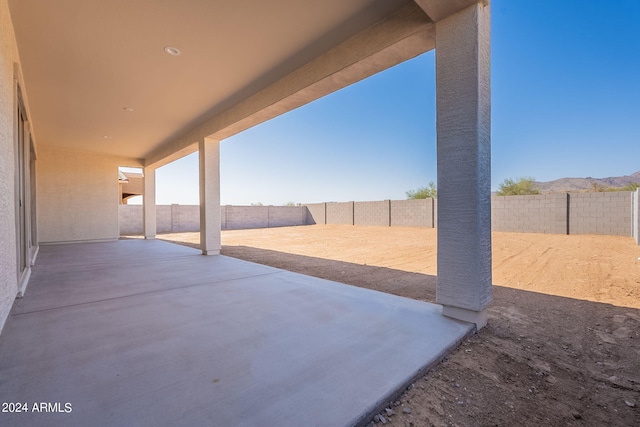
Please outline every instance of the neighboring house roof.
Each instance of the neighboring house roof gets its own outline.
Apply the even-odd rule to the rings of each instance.
[[[143,174],[140,172],[135,172],[125,171],[119,170],[119,181],[122,186],[122,197],[126,199],[126,198],[143,194],[144,187],[143,178]]]

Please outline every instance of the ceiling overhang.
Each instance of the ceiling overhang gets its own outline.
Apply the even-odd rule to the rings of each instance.
[[[159,165],[193,151],[193,144],[205,137],[223,139],[434,48],[436,42],[433,21],[470,1],[416,0],[420,5],[408,0],[328,0],[308,3],[291,0],[200,1],[160,2],[156,0],[59,0],[43,2],[38,0],[9,0],[33,128],[38,144],[141,159],[148,165]],[[167,54],[164,47],[174,47],[182,50],[179,56]]]

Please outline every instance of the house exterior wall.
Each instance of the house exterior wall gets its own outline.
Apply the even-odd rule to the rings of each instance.
[[[0,0],[0,220],[0,331],[4,325],[12,305],[18,292],[16,222],[15,209],[16,205],[15,198],[15,130],[14,132],[16,96],[14,84],[14,63],[19,63],[14,31],[10,18],[8,5],[6,0]]]
[[[91,241],[112,240],[119,238],[118,204],[119,206],[118,166],[125,164],[136,164],[135,160],[60,149],[40,145],[37,170],[38,176],[37,190],[38,196],[38,221],[40,242],[44,244],[49,243]]]

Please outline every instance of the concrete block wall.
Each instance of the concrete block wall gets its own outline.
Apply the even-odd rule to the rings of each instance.
[[[354,208],[354,202],[331,202],[326,204],[326,224],[341,224],[354,225],[354,218],[353,214]]]
[[[637,192],[606,192],[602,193],[564,193],[527,196],[492,196],[492,229],[496,231],[565,234],[599,234],[631,236],[640,244],[640,224],[639,211],[640,197]],[[222,229],[239,229],[322,224],[334,224],[384,226],[437,227],[437,199],[391,200],[367,202],[343,202],[317,203],[300,206],[221,206]],[[199,206],[172,205],[168,206],[157,206],[157,229],[158,233],[199,231]],[[142,206],[130,205],[120,205],[120,234],[142,234]]]
[[[596,234],[629,236],[633,234],[632,219],[633,214],[632,207],[633,197],[631,192],[602,192],[580,193],[569,193],[569,234]]]
[[[172,232],[172,209],[170,205],[157,205],[156,208],[156,231],[159,233],[165,233]]]
[[[167,205],[157,205],[156,210],[157,222],[156,229],[158,233],[199,231],[199,206]],[[119,205],[119,229],[120,235],[139,234],[143,233],[143,205]]]
[[[309,216],[306,206],[221,206],[221,229],[241,229],[307,225]],[[199,205],[158,205],[156,208],[157,224],[156,228],[158,233],[179,232],[194,232],[200,230]],[[143,232],[143,207],[139,205],[119,205],[120,235],[133,234],[139,234]]]
[[[390,226],[390,220],[391,216],[390,207],[390,200],[383,200],[385,201],[354,202],[353,213],[353,221],[354,225],[377,226]]]
[[[391,226],[423,227],[434,228],[434,214],[435,212],[434,199],[420,199],[418,200],[395,200],[390,202],[391,210]]]
[[[492,196],[492,227],[493,231],[539,233],[567,234],[568,206],[566,193],[550,194],[527,196]]]
[[[307,219],[306,224],[310,225],[317,224],[326,224],[326,203],[314,203],[312,204],[306,204],[307,212]]]
[[[198,231],[200,228],[200,205],[181,205],[173,204],[171,207],[171,228],[172,232],[179,232]]]
[[[297,226],[302,225],[307,225],[307,209],[303,206],[268,206],[269,211],[268,227]]]
[[[143,205],[119,205],[119,225],[120,235],[139,234],[143,232]]]
[[[434,227],[436,222],[436,199],[423,199],[421,200],[391,200],[367,202],[335,202],[307,204],[309,218],[306,224],[336,224],[378,226],[393,226]]]
[[[227,218],[227,213],[226,206],[221,206],[221,227],[223,230],[226,226]]]
[[[288,226],[297,226],[309,224],[309,216],[307,207],[303,206],[232,206],[228,205],[221,207],[222,220],[221,223],[222,229],[237,229],[264,228]]]
[[[308,222],[308,215],[306,207],[302,206],[222,206],[222,229],[238,229],[263,228],[306,225]]]
[[[226,210],[225,214],[226,220],[222,225],[222,229],[264,228],[268,227],[268,206],[223,206],[222,209]]]

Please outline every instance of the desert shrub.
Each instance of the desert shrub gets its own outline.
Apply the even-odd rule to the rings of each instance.
[[[497,194],[501,196],[520,195],[533,195],[540,194],[539,190],[535,188],[535,182],[534,178],[528,177],[522,177],[515,179],[505,179],[500,185]]]
[[[406,192],[407,199],[418,199],[437,198],[437,190],[436,186],[434,182],[430,182],[426,187],[421,187],[415,190],[411,190]]]
[[[636,191],[639,187],[640,189],[640,183],[634,182],[633,182],[617,189],[615,190],[620,191]]]

